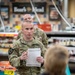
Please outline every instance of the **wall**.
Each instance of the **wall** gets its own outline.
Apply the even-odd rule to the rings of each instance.
[[[75,18],[75,0],[69,0],[69,4],[68,9],[69,11],[68,12],[70,13],[68,14],[70,18]]]

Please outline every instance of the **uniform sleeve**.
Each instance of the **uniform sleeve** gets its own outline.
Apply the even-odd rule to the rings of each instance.
[[[42,41],[43,45],[47,48],[48,42],[48,38],[46,34],[42,29],[38,29],[38,35],[39,33],[42,38]]]
[[[18,51],[19,52],[18,48],[19,50],[17,43],[12,43],[14,44],[13,47],[13,51],[9,56],[8,54],[10,64],[15,67],[21,66],[20,65],[20,59],[18,53],[19,55]]]
[[[41,52],[42,50],[41,55],[42,57],[43,55],[43,58],[46,51],[46,49],[44,45],[40,42]]]
[[[48,38],[45,32],[43,30],[42,38],[42,42],[47,49],[48,42]]]
[[[40,47],[41,46],[42,53],[41,51],[41,55],[44,59],[44,55],[46,51],[46,49],[42,43],[41,43]],[[43,63],[44,65],[44,61],[41,65],[41,68],[45,68],[44,67]]]

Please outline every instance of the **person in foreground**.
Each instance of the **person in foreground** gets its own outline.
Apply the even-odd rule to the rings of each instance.
[[[42,42],[45,47],[47,48],[48,43],[48,39],[46,33],[41,29],[37,27],[34,27],[34,35],[38,40]],[[23,21],[28,21],[33,22],[33,19],[31,15],[29,14],[25,14],[23,17]],[[21,36],[22,38],[22,33],[23,32],[19,31],[17,38],[18,40]]]
[[[21,37],[13,43],[13,47],[11,48],[13,48],[13,52],[12,53],[8,52],[9,56],[8,54],[10,64],[14,67],[16,67],[17,71],[16,69],[16,75],[38,75],[40,73],[41,67],[40,65],[40,67],[36,66],[28,66],[26,65],[28,57],[29,57],[28,54],[28,49],[31,48],[35,49],[36,48],[40,48],[41,52],[41,56],[37,56],[36,59],[37,62],[43,64],[44,60],[43,62],[43,56],[46,49],[45,48],[43,44],[38,40],[34,37],[34,26],[32,22],[28,21],[27,22],[23,22],[22,25],[22,32],[23,36]]]
[[[39,75],[66,75],[65,70],[68,63],[69,58],[69,54],[67,48],[63,46],[57,45],[55,45],[51,47],[47,50],[46,50],[44,58],[44,63],[45,71],[41,74]]]

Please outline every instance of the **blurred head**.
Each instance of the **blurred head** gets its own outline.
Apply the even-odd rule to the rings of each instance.
[[[45,70],[52,75],[53,74],[53,75],[55,74],[55,75],[62,75],[62,73],[65,73],[66,66],[68,64],[68,57],[69,57],[69,54],[67,48],[65,48],[64,46],[60,46],[60,45],[55,45],[49,48],[48,50],[47,49],[44,57],[45,60],[44,61]],[[63,75],[65,75],[63,74]]]
[[[23,17],[24,22],[25,21],[28,21],[33,22],[33,19],[31,15],[29,14],[25,14]]]
[[[32,22],[23,22],[22,25],[22,31],[24,38],[24,39],[28,41],[28,40],[32,40],[33,39],[34,31],[34,26]]]

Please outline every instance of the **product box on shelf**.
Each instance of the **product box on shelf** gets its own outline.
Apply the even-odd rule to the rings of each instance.
[[[9,62],[10,61],[0,61],[0,75],[15,75],[16,68],[11,66]]]
[[[51,25],[49,24],[38,24],[38,27],[42,29],[46,32],[49,32],[53,29],[51,29]]]

